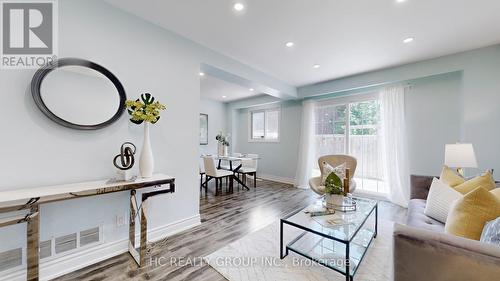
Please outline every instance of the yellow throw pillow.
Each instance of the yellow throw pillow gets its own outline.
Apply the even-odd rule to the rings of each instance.
[[[479,240],[483,229],[486,222],[495,219],[500,216],[500,199],[495,196],[490,192],[485,189],[480,187],[468,193],[463,197],[459,199],[452,205],[445,224],[445,232],[454,235],[476,240]]]
[[[453,188],[459,192],[463,194],[466,194],[479,187],[485,188],[487,191],[494,189],[496,186],[495,182],[491,173],[491,171],[487,171],[482,175],[478,176],[463,183],[455,186]]]
[[[490,193],[491,193],[495,196],[500,200],[500,188],[495,188],[491,190]]]
[[[444,165],[440,176],[440,180],[444,183],[449,186],[454,187],[465,182],[465,179],[461,176],[457,174],[454,170],[445,165]]]

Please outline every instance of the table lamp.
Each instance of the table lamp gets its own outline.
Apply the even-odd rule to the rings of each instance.
[[[477,163],[474,151],[473,144],[466,144],[459,143],[455,144],[445,144],[445,165],[452,167],[457,168],[457,172],[463,177],[464,175],[463,168],[477,168]]]

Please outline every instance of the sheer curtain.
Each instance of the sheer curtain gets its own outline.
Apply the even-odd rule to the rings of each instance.
[[[381,90],[379,94],[381,119],[382,137],[381,143],[382,147],[380,151],[384,160],[384,177],[389,190],[389,199],[394,203],[404,207],[408,206],[410,190],[409,168],[405,127],[405,87],[402,85],[387,87]]]
[[[316,103],[311,100],[307,100],[303,102],[302,119],[300,141],[299,152],[296,176],[296,186],[300,188],[309,188],[308,182],[310,178],[315,159],[314,160],[315,152],[314,136],[315,134],[315,109]]]

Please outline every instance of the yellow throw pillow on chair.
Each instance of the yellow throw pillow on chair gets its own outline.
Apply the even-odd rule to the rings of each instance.
[[[500,199],[486,189],[481,187],[479,187],[468,193],[463,197],[459,199],[452,205],[445,224],[445,232],[454,235],[476,240],[480,239],[482,231],[486,222],[495,219],[500,216]]]

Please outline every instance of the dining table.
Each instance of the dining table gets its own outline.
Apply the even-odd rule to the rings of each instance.
[[[226,155],[228,156],[218,155],[214,156],[218,161],[217,169],[221,169],[221,165],[222,161],[227,161],[229,164],[229,170],[235,172],[233,173],[238,173],[238,171],[242,166],[242,160],[250,159],[252,160],[256,160],[260,159],[258,157],[254,157],[243,154],[241,155]],[[237,177],[234,177],[235,182],[236,181],[247,190],[250,190],[248,186],[242,180]]]

